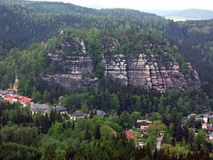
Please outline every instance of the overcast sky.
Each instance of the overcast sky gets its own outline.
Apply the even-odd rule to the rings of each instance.
[[[127,8],[139,10],[177,10],[190,9],[194,8],[199,9],[213,10],[212,0],[47,0],[49,1],[53,1],[70,3],[83,6],[89,6],[93,5],[98,6],[102,6],[108,8]]]

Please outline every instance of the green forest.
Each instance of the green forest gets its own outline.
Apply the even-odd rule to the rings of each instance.
[[[209,131],[202,129],[203,120],[197,120],[193,117],[185,118],[191,114],[203,114],[207,112],[212,113],[213,107],[213,20],[190,20],[182,22],[175,22],[156,15],[129,9],[102,9],[98,10],[59,2],[37,2],[21,0],[0,0],[0,90],[10,89],[17,75],[19,79],[18,94],[31,97],[35,103],[46,104],[53,106],[59,103],[59,97],[64,96],[61,105],[65,107],[69,114],[61,114],[52,108],[49,113],[38,112],[34,115],[30,114],[30,106],[22,107],[21,103],[10,103],[0,98],[0,159],[136,159],[150,160],[159,159],[178,160],[193,159],[213,159],[213,142],[206,137]],[[121,52],[125,59],[138,57],[141,52],[148,56],[153,53],[157,55],[156,61],[164,65],[169,60],[176,60],[180,66],[180,70],[185,76],[191,74],[187,67],[187,62],[191,63],[192,67],[197,71],[202,84],[200,89],[173,90],[164,92],[152,91],[130,85],[125,86],[109,78],[104,76],[104,69],[101,63],[103,54],[109,58]],[[66,89],[54,83],[49,83],[40,78],[42,73],[50,75],[59,74],[67,74],[67,68],[50,60],[48,54],[56,55],[62,49],[61,55],[64,61],[71,56],[87,56],[91,57],[94,67],[91,75],[100,79],[99,85],[73,90]],[[77,47],[69,48],[60,48],[64,43],[75,43],[78,39],[83,40],[88,49],[85,55]],[[152,122],[146,132],[138,129],[137,120],[148,120]],[[77,110],[81,110],[86,118],[73,120],[70,115]],[[116,39],[114,48],[103,49],[101,42],[110,42]],[[94,109],[102,110],[107,114],[103,116],[87,114]],[[135,135],[134,139],[128,138],[125,133],[130,130]],[[156,148],[158,138],[162,138],[161,150]],[[208,116],[208,124],[213,126],[213,121]],[[154,44],[146,49],[143,44]],[[144,146],[140,147],[138,142],[144,142]],[[171,56],[164,56],[165,51]],[[185,119],[186,123],[182,124]]]

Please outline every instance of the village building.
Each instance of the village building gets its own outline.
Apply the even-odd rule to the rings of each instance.
[[[96,110],[96,114],[100,116],[105,116],[105,112],[102,110]]]
[[[202,115],[198,115],[200,116],[196,116],[195,120],[198,121],[200,120],[204,122],[204,123],[208,123],[208,116]]]
[[[192,118],[190,117],[196,118],[196,114],[189,114],[187,117],[187,119]]]
[[[0,90],[0,98],[3,99],[4,99],[4,97],[8,94],[12,94],[12,91],[6,90]]]
[[[11,104],[16,102],[20,102],[21,103],[23,107],[27,107],[25,106],[30,105],[31,106],[33,102],[33,100],[32,99],[25,96],[21,96],[16,94],[8,94],[3,96],[5,97],[3,99],[6,101],[10,102]]]
[[[13,89],[17,94],[18,90],[18,77],[16,75],[15,81],[13,85]]]
[[[30,112],[31,112],[31,115],[33,115],[39,112],[39,111],[43,114],[51,112],[50,111],[50,106],[45,104],[40,104],[37,103],[33,104],[33,105]]]
[[[134,133],[133,133],[130,131],[126,131],[125,134],[128,139],[135,139],[135,137]]]
[[[143,130],[145,132],[149,126],[152,122],[148,120],[137,120],[136,124],[137,122],[137,128]]]
[[[83,112],[80,111],[82,110],[77,110],[73,113],[72,113],[70,118],[74,120],[76,120],[78,118],[79,119],[83,119],[84,117]]]
[[[208,123],[209,120],[213,119],[213,113],[209,113],[207,114],[197,115],[195,119],[196,121],[201,120],[205,121],[204,122],[204,123]]]
[[[54,110],[55,108],[57,112],[58,111],[61,115],[64,115],[68,113],[66,108],[62,106],[54,106]]]
[[[208,131],[212,129],[212,124],[204,123],[202,123],[202,129],[207,130],[208,130]]]
[[[105,112],[103,110],[99,110],[93,109],[95,110],[91,110],[88,115],[90,117],[91,114],[96,115],[103,116],[104,117],[105,116]]]

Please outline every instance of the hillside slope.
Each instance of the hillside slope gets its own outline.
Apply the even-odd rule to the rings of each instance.
[[[121,9],[104,10],[100,10],[104,14],[96,16],[94,15],[100,11],[96,10],[72,5],[73,9],[73,13],[67,14],[60,14],[56,12],[39,13],[35,10],[36,5],[45,4],[46,2],[39,3],[37,2],[29,2],[29,7],[25,8],[29,1],[23,3],[26,5],[0,5],[0,9],[1,13],[0,18],[1,23],[0,30],[0,55],[4,57],[9,50],[15,47],[22,49],[25,49],[34,42],[44,42],[53,36],[57,36],[61,31],[65,31],[71,28],[88,30],[92,28],[97,28],[103,30],[113,30],[117,29],[119,30],[129,28],[135,29],[138,33],[141,29],[148,30],[151,28],[156,30],[156,32],[161,34],[168,39],[171,44],[177,45],[180,52],[186,60],[191,63],[193,67],[198,71],[201,81],[213,83],[213,67],[211,51],[211,47],[207,43],[209,40],[211,43],[213,33],[211,20],[201,21],[189,21],[181,23],[176,23],[171,20],[166,20],[161,17],[158,17],[154,15],[137,11]],[[51,5],[44,5],[44,10],[51,9],[52,5],[53,10],[59,11],[61,10],[59,6],[66,7],[66,4],[62,3],[53,3],[47,2]],[[31,4],[35,4],[34,11]]]
[[[98,85],[98,81],[104,76],[109,77],[118,82],[124,85],[131,85],[144,88],[148,90],[152,90],[165,91],[174,89],[179,90],[183,90],[187,88],[200,88],[201,84],[197,72],[193,70],[190,64],[184,62],[177,49],[175,46],[171,47],[167,45],[167,41],[159,35],[154,32],[127,30],[113,32],[107,34],[99,30],[93,29],[83,35],[81,32],[82,39],[78,38],[81,31],[74,31],[78,34],[71,33],[73,32],[64,33],[62,41],[58,40],[58,44],[57,48],[51,48],[48,57],[51,61],[60,65],[67,69],[67,74],[42,75],[42,78],[50,83],[53,82],[59,84],[59,85],[68,89],[80,88],[93,85]],[[47,47],[56,45],[49,43]],[[76,35],[74,36],[68,36],[70,35]]]
[[[2,47],[6,49],[10,49],[14,47],[22,48],[23,49],[28,47],[31,43],[45,41],[53,36],[58,34],[62,30],[66,30],[72,28],[79,29],[83,28],[88,29],[92,28],[107,29],[122,28],[131,27],[141,29],[139,28],[147,29],[151,26],[159,27],[163,29],[163,18],[159,17],[155,15],[132,10],[119,9],[105,10],[97,10],[84,7],[77,6],[70,4],[61,3],[45,2],[30,2],[26,1],[28,2],[23,2],[23,5],[6,5],[0,4],[0,23],[1,21],[0,32],[1,40],[3,40],[0,44],[3,43]],[[152,24],[155,21],[159,23]],[[65,12],[62,15],[61,11]]]

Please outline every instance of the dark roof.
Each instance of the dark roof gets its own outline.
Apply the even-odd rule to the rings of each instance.
[[[208,118],[212,119],[213,118],[213,114],[211,112],[210,114],[206,114],[198,115],[197,114],[196,119],[203,118]]]
[[[0,90],[0,94],[3,95],[4,95],[11,93],[7,90]]]
[[[79,110],[78,110],[72,114],[72,116],[79,117],[83,117],[83,113]]]
[[[31,109],[34,111],[36,111],[40,110],[49,112],[50,111],[50,107],[49,106],[45,104],[40,104],[36,103],[32,106],[35,106]]]
[[[94,115],[95,112],[96,114],[97,115],[104,116],[105,114],[106,113],[102,110],[97,110],[95,109],[89,112],[90,115],[92,111]]]
[[[57,107],[53,107],[59,112],[67,111],[67,109],[61,106],[55,106]]]

